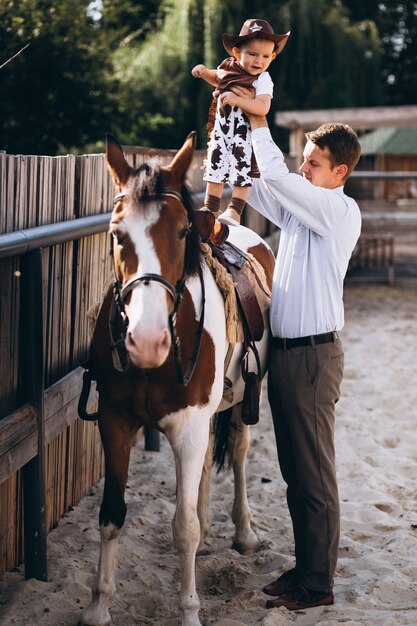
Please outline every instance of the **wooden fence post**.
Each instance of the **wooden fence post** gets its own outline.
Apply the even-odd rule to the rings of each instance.
[[[31,402],[35,407],[37,415],[37,455],[22,468],[24,500],[24,555],[26,579],[33,578],[47,582],[47,550],[45,466],[45,440],[44,417],[44,365],[43,342],[43,302],[42,257],[41,249],[37,249],[23,256],[21,262],[21,305],[20,322],[21,334],[20,361],[22,368],[22,392],[24,396],[24,402]]]
[[[160,452],[160,435],[159,431],[151,427],[145,426],[144,430],[145,444],[145,450],[149,451]]]

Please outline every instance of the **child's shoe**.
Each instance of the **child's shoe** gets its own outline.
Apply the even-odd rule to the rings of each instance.
[[[229,206],[223,213],[219,216],[218,221],[229,225],[235,226],[239,226],[240,224],[241,217],[237,211]]]

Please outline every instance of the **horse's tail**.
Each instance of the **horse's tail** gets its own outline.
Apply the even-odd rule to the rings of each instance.
[[[233,408],[231,407],[214,415],[213,424],[214,435],[213,456],[213,460],[217,467],[219,473],[224,467],[227,460],[227,467],[230,467],[232,462],[230,447],[230,437],[232,425],[231,419]]]

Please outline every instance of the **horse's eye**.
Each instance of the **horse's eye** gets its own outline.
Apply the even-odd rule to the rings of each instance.
[[[183,227],[179,232],[179,239],[181,240],[183,239],[189,234],[190,230],[188,227]]]

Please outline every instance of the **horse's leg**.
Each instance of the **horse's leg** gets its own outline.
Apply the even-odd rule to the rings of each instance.
[[[200,524],[200,543],[198,551],[204,552],[204,539],[209,535],[211,522],[210,519],[210,502],[211,480],[211,474],[213,462],[213,447],[214,435],[211,429],[210,430],[209,441],[205,457],[199,489],[197,512]]]
[[[175,426],[166,432],[174,453],[176,467],[177,485],[177,496],[176,509],[172,524],[175,544],[179,552],[181,576],[179,605],[182,617],[182,626],[201,626],[198,616],[200,604],[196,589],[195,578],[195,557],[200,538],[200,527],[197,510],[199,486],[209,438],[209,417],[197,412],[179,427]]]
[[[104,492],[99,517],[101,541],[100,552],[97,575],[92,588],[92,598],[90,603],[82,612],[80,622],[81,626],[104,626],[110,624],[111,618],[108,608],[109,602],[115,591],[115,576],[117,541],[125,520],[126,510],[124,494],[128,476],[128,470],[131,448],[137,429],[132,429],[105,407],[100,407],[100,416],[99,423],[106,464]]]
[[[247,496],[245,465],[250,442],[250,428],[241,421],[241,404],[237,404],[233,408],[231,420],[235,426],[232,430],[232,440],[231,445],[233,472],[234,472],[234,500],[232,512],[232,520],[235,526],[235,532],[233,540],[233,548],[242,554],[252,554],[258,549],[259,543],[256,535],[251,527],[251,516]]]

